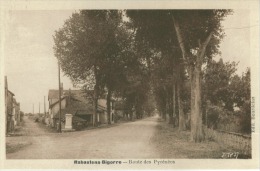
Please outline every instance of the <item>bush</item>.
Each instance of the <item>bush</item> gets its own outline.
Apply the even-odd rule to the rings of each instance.
[[[115,123],[116,123],[122,119],[124,117],[122,115],[118,114],[114,114],[114,119]]]
[[[237,111],[232,112],[228,110],[224,109],[224,107],[217,106],[210,104],[209,104],[207,108],[207,116],[204,116],[205,124],[207,121],[207,127],[213,129],[221,130],[229,132],[246,133],[251,133],[251,116],[249,112],[248,114],[248,108],[247,110],[241,109]]]
[[[238,120],[239,130],[237,130],[241,133],[243,133],[250,134],[251,132],[251,113],[248,113],[242,109],[243,110],[237,111],[236,110],[235,115],[239,118]]]
[[[83,129],[84,128],[88,127],[88,125],[89,125],[87,121],[73,121],[72,124],[74,129],[79,130]]]
[[[211,104],[209,105],[208,105],[206,118],[205,118],[207,125],[208,128],[216,129],[218,124],[223,116],[225,116],[225,112],[224,109],[218,106],[216,106]]]
[[[223,107],[210,104],[209,103],[207,110],[207,115],[206,119],[207,121],[207,127],[213,129],[218,129],[222,130],[231,131],[230,128],[232,124],[235,120],[234,119],[233,113],[227,110]]]
[[[41,123],[46,124],[45,119],[44,117],[41,117]]]

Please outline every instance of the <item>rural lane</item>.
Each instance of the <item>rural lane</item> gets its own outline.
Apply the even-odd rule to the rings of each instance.
[[[7,159],[102,159],[100,158],[112,159],[143,158],[154,158],[159,157],[152,143],[151,139],[155,133],[158,117],[151,117],[141,120],[120,124],[113,125],[107,128],[101,128],[89,130],[58,134],[60,133],[47,133],[30,119],[26,119],[27,129],[32,134],[27,137],[31,138],[32,144],[13,153],[9,153],[6,155]]]

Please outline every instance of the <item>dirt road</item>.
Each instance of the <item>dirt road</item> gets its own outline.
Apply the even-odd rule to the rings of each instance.
[[[138,121],[125,123],[120,125],[115,125],[111,127],[107,128],[96,129],[76,132],[64,133],[60,134],[56,133],[47,133],[31,120],[26,119],[27,130],[30,134],[26,137],[30,140],[32,145],[26,147],[16,152],[7,154],[7,159],[77,159],[85,159],[116,158],[120,159],[133,158],[154,158],[158,157],[151,141],[156,129],[156,125],[158,124],[156,117],[153,117]]]

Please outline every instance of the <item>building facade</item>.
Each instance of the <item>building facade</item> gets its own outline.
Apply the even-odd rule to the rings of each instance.
[[[6,134],[11,133],[13,133],[15,129],[15,126],[20,124],[21,120],[20,109],[20,103],[18,103],[14,97],[15,96],[8,88],[7,76],[5,76],[5,132]]]

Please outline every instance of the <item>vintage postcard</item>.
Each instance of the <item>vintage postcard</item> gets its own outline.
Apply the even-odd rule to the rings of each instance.
[[[258,0],[224,1],[208,1],[204,0],[192,1],[154,1],[28,1],[1,1],[0,22],[1,101],[0,130],[0,169],[84,169],[89,170],[104,169],[109,170],[140,169],[255,169],[259,168],[259,33],[259,4]]]

